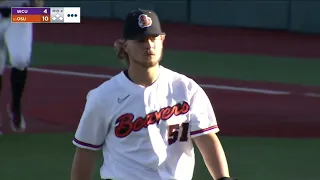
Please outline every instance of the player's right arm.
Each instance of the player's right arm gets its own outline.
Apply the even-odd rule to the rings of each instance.
[[[93,90],[88,93],[86,105],[78,126],[73,143],[77,148],[74,157],[71,173],[71,180],[88,180],[92,179],[93,173],[95,169],[95,165],[97,156],[99,151],[104,144],[108,129],[107,122],[105,118],[105,108],[103,108],[101,104],[101,100],[99,95],[98,90]]]
[[[71,180],[91,180],[95,169],[95,164],[97,157],[98,153],[94,151],[89,150],[80,148],[77,147],[76,150],[73,161],[72,169],[71,174]]]

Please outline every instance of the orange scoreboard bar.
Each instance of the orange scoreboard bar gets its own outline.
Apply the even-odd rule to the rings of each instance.
[[[12,22],[15,23],[50,23],[50,15],[12,15]]]
[[[12,7],[11,10],[11,22],[14,23],[80,23],[81,21],[81,11],[80,7]]]
[[[14,7],[10,9],[12,14],[11,19],[12,24],[13,23],[49,23],[51,22],[51,18],[50,14],[51,14],[50,8],[42,7]]]

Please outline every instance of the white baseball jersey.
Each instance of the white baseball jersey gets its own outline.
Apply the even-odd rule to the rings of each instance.
[[[193,80],[181,74],[172,71],[161,66],[159,79],[150,86],[145,88],[136,84],[129,80],[123,72],[120,73],[88,93],[86,105],[73,142],[77,147],[93,150],[103,150],[104,162],[100,170],[102,180],[103,179],[109,178],[117,180],[191,180],[193,175],[195,160],[192,138],[198,136],[211,132],[217,132],[219,131],[213,109],[207,96],[201,87]]]

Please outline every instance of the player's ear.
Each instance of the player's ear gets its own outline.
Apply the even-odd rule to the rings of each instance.
[[[129,41],[125,40],[123,42],[123,50],[128,53],[128,49],[127,51],[128,46],[128,42]]]
[[[121,39],[117,39],[114,44],[114,47],[116,51],[116,53],[119,59],[126,59],[127,53],[125,52],[127,52],[125,48],[124,49],[125,44],[125,40]]]
[[[117,39],[114,43],[114,48],[117,50],[122,49],[124,45],[124,42],[126,42],[122,39]]]
[[[166,36],[167,35],[160,35],[162,41],[164,41]]]

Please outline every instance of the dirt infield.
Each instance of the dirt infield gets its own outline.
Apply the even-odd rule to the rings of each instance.
[[[303,92],[309,92],[315,89],[289,85],[273,84],[264,84],[260,83],[258,88],[266,88],[292,92],[294,94],[286,95],[274,95],[231,90],[204,88],[213,103],[220,126],[222,130],[221,134],[239,136],[256,136],[279,137],[319,137],[319,132],[317,129],[319,121],[320,113],[317,108],[320,104],[319,98],[303,96]],[[28,121],[28,132],[32,133],[47,132],[62,132],[75,130],[77,124],[82,112],[86,94],[91,88],[99,85],[107,79],[91,77],[86,77],[75,75],[56,74],[37,72],[31,72],[25,98],[25,115]],[[113,76],[117,71],[105,68],[101,68],[70,66],[61,66],[55,67],[51,66],[43,68],[50,68],[58,70],[92,73],[106,73]],[[257,84],[230,80],[226,81],[204,78],[194,77],[201,85],[211,83],[218,84],[222,83],[230,85],[243,85],[240,87],[254,88],[258,87]],[[7,131],[9,126],[6,120],[5,126]],[[8,76],[4,76],[7,83],[8,81]],[[9,94],[7,89],[4,94]],[[41,85],[37,82],[43,82]],[[59,86],[54,85],[59,84]]]
[[[215,84],[242,87],[246,87],[292,92],[288,95],[275,95],[222,89],[210,88],[204,88],[213,103],[220,126],[223,135],[248,136],[295,137],[320,137],[319,125],[320,111],[316,108],[320,106],[320,98],[304,96],[311,92],[320,94],[320,88],[311,88],[298,86],[269,83],[252,83],[211,78],[194,77],[200,84]],[[28,122],[28,132],[32,133],[47,132],[62,132],[75,130],[77,124],[81,115],[85,101],[85,97],[88,91],[102,83],[106,79],[37,72],[30,72],[29,81],[26,91],[24,105],[26,118]],[[271,49],[266,48],[267,44],[262,43],[261,49],[251,48],[248,44],[246,52],[244,48],[242,53],[260,53],[285,56],[295,56],[320,57],[320,52],[315,50],[316,45],[319,41],[306,41],[310,39],[307,35],[285,35],[281,36],[282,32],[275,32],[274,36],[270,34],[266,36],[269,32],[247,32],[243,30],[235,33],[230,39],[229,43],[215,36],[215,43],[208,38],[201,39],[204,46],[190,43],[197,40],[197,36],[189,36],[187,44],[183,34],[171,36],[167,43],[167,47],[185,49],[213,51],[207,47],[214,48],[219,47],[214,51],[225,52],[237,52],[241,50],[243,38],[252,40],[251,45],[259,41],[254,37],[249,37],[250,33],[267,41],[271,37],[282,41],[299,42],[305,41],[309,49],[303,48],[296,51],[285,50],[281,45],[283,51]],[[82,24],[66,25],[56,24],[49,25],[43,24],[35,26],[35,40],[42,41],[90,45],[111,45],[113,39],[119,35],[119,25],[116,21],[102,24],[98,21],[86,21]],[[47,68],[90,73],[100,73],[114,75],[117,71],[111,69],[103,68],[68,66],[60,66],[58,67],[45,67]],[[193,34],[204,34],[209,38],[212,28],[207,30],[202,27],[186,29],[183,25],[177,25],[184,28],[186,33]],[[3,98],[5,103],[9,100],[8,88],[5,88]],[[53,36],[59,28],[64,28],[63,36]],[[175,33],[175,27],[167,25],[169,35]],[[9,87],[8,73],[5,73],[5,87]],[[5,131],[10,133],[8,121],[4,121]],[[93,24],[101,28],[94,28],[95,33],[84,35],[92,30]],[[228,34],[228,31],[221,31],[217,29],[216,33]],[[1,108],[4,112],[5,107],[3,102]],[[231,45],[240,47],[231,49]],[[78,31],[72,31],[78,26]],[[8,119],[3,113],[3,119]],[[46,34],[53,34],[49,38]],[[299,43],[290,47],[297,47]],[[208,49],[199,49],[206,46]],[[291,36],[298,39],[290,39]],[[243,37],[243,33],[248,35]],[[180,43],[185,43],[182,47]]]

